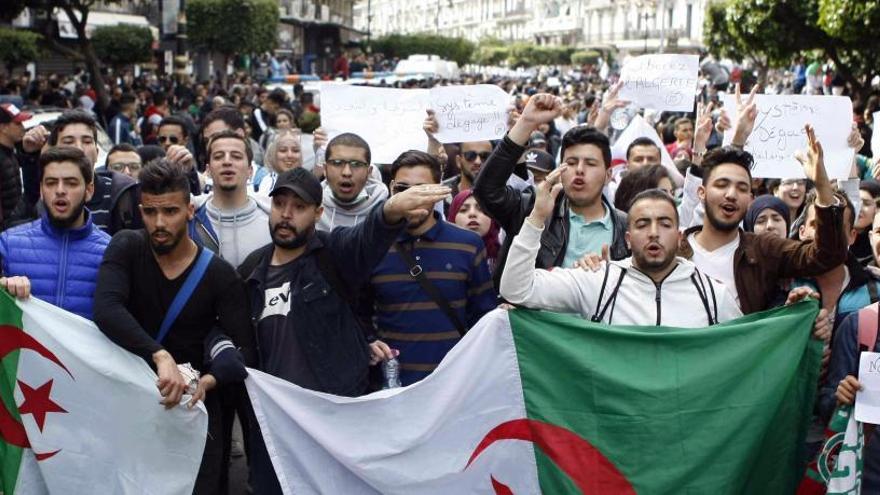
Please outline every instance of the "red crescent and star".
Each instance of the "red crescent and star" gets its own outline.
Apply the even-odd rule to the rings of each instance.
[[[42,433],[47,413],[68,413],[63,408],[52,400],[50,396],[53,380],[49,381],[38,387],[34,388],[18,379],[18,384],[24,399],[18,410],[20,415],[31,414]],[[55,355],[38,341],[17,327],[3,324],[0,328],[0,334],[4,337],[0,341],[0,361],[15,350],[24,349],[31,350],[63,369],[73,378],[71,373]],[[0,409],[0,439],[12,445],[22,448],[31,448],[24,426],[14,418],[4,404]],[[57,451],[46,453],[35,453],[37,460],[44,460],[58,453]]]
[[[599,450],[577,434],[565,428],[545,422],[525,418],[508,421],[500,424],[488,432],[473,452],[465,468],[469,467],[481,453],[497,441],[513,439],[532,442],[571,479],[582,494],[587,495],[612,493],[622,495],[636,495],[635,491],[624,475]],[[512,489],[491,477],[492,486],[496,495],[513,495]]]

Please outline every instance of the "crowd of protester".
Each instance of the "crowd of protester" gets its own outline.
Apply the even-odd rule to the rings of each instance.
[[[643,112],[667,149],[644,137],[625,144],[626,156],[612,160],[611,148],[624,130],[615,122],[628,103],[618,98],[615,76],[601,78],[593,68],[555,78],[518,79],[466,74],[459,80],[400,80],[397,87],[427,87],[438,84],[498,84],[511,95],[509,130],[502,139],[441,145],[434,137],[439,127],[432,111],[424,116],[429,149],[404,151],[393,163],[374,163],[372,146],[355,133],[330,136],[321,128],[319,98],[300,84],[273,90],[249,76],[233,76],[227,85],[189,83],[152,75],[123,75],[112,81],[109,104],[100,106],[84,75],[5,78],[0,117],[0,251],[3,287],[18,298],[32,295],[93,321],[116,344],[143,358],[156,369],[164,405],[175,407],[188,387],[177,366],[187,362],[202,375],[189,392],[209,409],[209,436],[195,492],[222,493],[226,488],[234,420],[242,424],[254,493],[281,492],[242,385],[245,364],[313,390],[348,396],[363,395],[381,386],[381,362],[398,359],[403,386],[424,379],[482,316],[497,307],[514,305],[576,314],[603,323],[705,327],[817,294],[823,305],[812,334],[827,343],[814,430],[807,440],[813,453],[835,404],[852,402],[858,383],[858,311],[880,300],[879,160],[867,146],[879,97],[855,102],[849,144],[856,152],[851,175],[860,180],[858,209],[826,174],[822,144],[807,124],[808,147],[800,158],[806,177],[772,181],[752,177],[754,158],[743,148],[755,123],[755,85],[717,84],[703,73],[695,113]],[[868,449],[863,489],[880,489],[880,455]],[[54,121],[25,128],[31,118],[51,108],[61,112]],[[726,90],[741,101],[736,109],[720,108],[718,96]],[[721,133],[733,128],[734,143],[722,147]],[[272,73],[290,71],[266,59]],[[667,150],[675,164],[662,163]],[[101,150],[104,132],[111,143]]]

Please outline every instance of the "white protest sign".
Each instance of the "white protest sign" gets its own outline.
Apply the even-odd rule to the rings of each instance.
[[[676,186],[679,187],[683,185],[684,179],[676,167],[672,158],[659,136],[652,126],[648,124],[642,116],[636,115],[611,147],[612,159],[619,159],[626,160],[626,153],[629,146],[632,142],[639,138],[646,137],[652,140],[660,149],[661,159],[661,163],[665,169],[669,172]]]
[[[426,151],[429,139],[423,129],[423,123],[427,115],[426,111],[429,106],[429,94],[427,90],[415,89],[411,90],[337,85],[321,85],[321,123],[331,139],[337,135],[348,132],[354,133],[365,139],[369,143],[373,163],[392,163],[402,152],[412,149]]]
[[[661,54],[654,54],[630,58],[625,63],[622,69],[620,78],[622,85],[617,97],[623,100],[628,100],[642,107],[662,111],[674,111],[693,112],[698,85],[699,56],[695,55]]]
[[[871,142],[870,146],[871,148],[873,158],[876,159],[880,158],[880,129],[877,127],[880,126],[880,111],[873,113],[873,128]]]
[[[453,143],[501,139],[507,130],[508,106],[511,97],[497,85],[482,85],[454,86],[436,87],[430,90],[430,107],[435,113],[439,126],[439,131],[435,135],[436,139],[442,143]]]
[[[744,148],[753,155],[755,162],[752,172],[753,177],[770,178],[805,178],[802,166],[795,157],[795,152],[807,150],[807,141],[804,127],[808,122],[814,127],[817,140],[821,143],[824,153],[824,163],[830,179],[844,179],[849,177],[854,151],[847,144],[852,122],[852,105],[849,97],[838,96],[788,95],[755,95],[758,113],[753,131]],[[732,141],[736,123],[737,108],[735,95],[726,94],[721,96],[724,107],[733,121],[733,127],[725,132],[724,145]]]
[[[855,402],[855,416],[856,420],[864,423],[876,424],[880,424],[880,353],[872,352],[864,352],[860,353],[859,374],[858,379],[863,389],[857,392]]]

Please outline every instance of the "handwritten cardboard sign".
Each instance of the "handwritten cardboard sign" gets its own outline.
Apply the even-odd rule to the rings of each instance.
[[[695,55],[661,54],[653,54],[631,58],[626,61],[621,71],[622,86],[618,95],[619,99],[628,100],[642,107],[663,111],[679,111],[690,112],[694,110],[695,101],[698,85],[699,57]]]
[[[862,352],[860,355],[860,361],[858,379],[863,389],[857,392],[855,402],[855,417],[857,421],[873,424],[880,424],[880,353],[870,352]]]
[[[830,179],[844,179],[849,177],[854,151],[846,144],[852,121],[852,103],[848,97],[838,96],[786,95],[756,95],[758,114],[753,131],[744,148],[754,156],[755,164],[751,174],[755,177],[772,178],[804,178],[803,166],[795,159],[795,152],[807,150],[807,143],[804,127],[808,122],[814,127],[817,139],[823,147],[826,170]],[[722,102],[734,125],[724,134],[724,144],[731,143],[736,125],[737,106],[734,95],[722,95]]]
[[[442,143],[452,143],[501,139],[507,130],[508,107],[510,96],[496,85],[483,85],[455,86],[436,87],[430,90],[431,107],[434,111],[439,125],[439,131],[434,136]]]
[[[356,134],[366,140],[370,147],[373,163],[392,163],[402,152],[412,149],[426,151],[429,140],[422,127],[429,104],[429,94],[427,90],[414,90],[335,85],[321,85],[321,123],[331,139],[339,134],[348,132]]]

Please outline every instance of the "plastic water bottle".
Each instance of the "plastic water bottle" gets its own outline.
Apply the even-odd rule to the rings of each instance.
[[[397,388],[402,386],[400,381],[399,374],[400,365],[396,357],[387,360],[383,362],[382,367],[384,378],[383,389]]]

